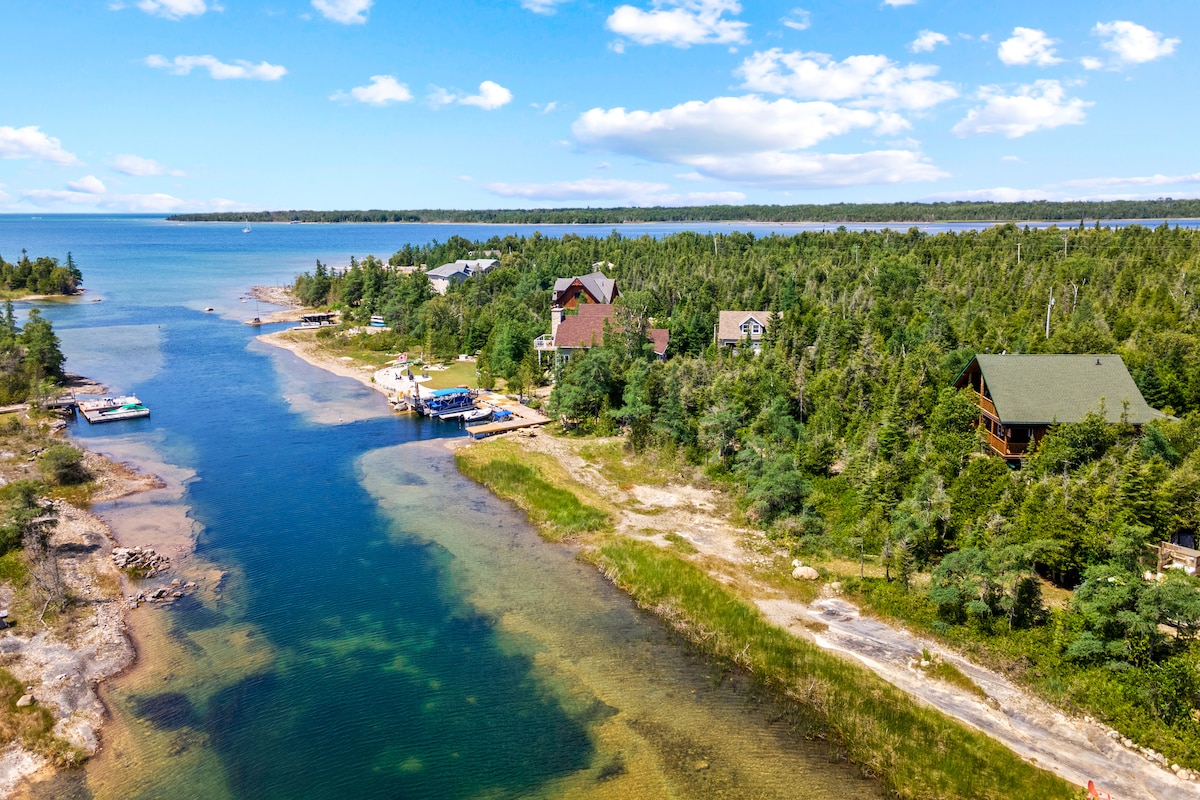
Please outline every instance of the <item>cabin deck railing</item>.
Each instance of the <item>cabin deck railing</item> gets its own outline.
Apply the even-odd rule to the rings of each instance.
[[[988,398],[982,394],[977,392],[978,399],[980,408],[990,415],[994,418],[999,419],[994,403]]]
[[[1195,574],[1200,563],[1200,551],[1167,542],[1161,542],[1159,549],[1159,556],[1158,571],[1163,572],[1167,569],[1173,567],[1182,568],[1190,574]]]
[[[989,446],[997,453],[1002,456],[1009,457],[1023,457],[1029,447],[1029,442],[1008,442],[989,431],[987,435]]]

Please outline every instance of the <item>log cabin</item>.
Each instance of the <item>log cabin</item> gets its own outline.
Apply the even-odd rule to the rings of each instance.
[[[955,380],[956,389],[970,387],[975,393],[990,449],[1014,466],[1021,465],[1030,448],[1053,424],[1078,422],[1091,412],[1103,413],[1109,423],[1125,422],[1138,426],[1166,416],[1148,406],[1119,355],[1078,355],[1070,354],[1036,355],[984,354],[975,356]]]

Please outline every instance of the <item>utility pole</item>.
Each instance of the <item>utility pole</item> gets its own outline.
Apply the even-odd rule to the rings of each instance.
[[[1047,308],[1045,328],[1045,338],[1048,339],[1050,335],[1050,318],[1052,309],[1056,303],[1055,299],[1053,297],[1053,290],[1051,286],[1049,295],[1049,299]]]

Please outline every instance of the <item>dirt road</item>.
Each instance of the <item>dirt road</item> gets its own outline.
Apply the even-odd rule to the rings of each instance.
[[[1081,787],[1090,780],[1119,800],[1173,800],[1200,796],[1200,781],[1181,779],[1165,764],[1126,744],[1114,731],[1090,719],[1070,717],[1049,704],[1035,698],[999,674],[972,663],[931,640],[925,640],[876,619],[862,616],[856,607],[840,597],[828,596],[807,604],[790,598],[754,576],[768,564],[788,562],[770,553],[771,545],[759,532],[737,527],[716,510],[722,506],[711,492],[688,485],[618,486],[605,479],[598,469],[581,458],[573,441],[543,434],[522,440],[525,447],[552,455],[579,479],[606,498],[608,507],[618,514],[617,531],[668,546],[667,534],[684,538],[697,550],[695,561],[724,583],[733,576],[771,623],[859,662],[902,690],[1000,741],[1021,756]],[[924,648],[956,666],[988,695],[985,701],[969,691],[926,676],[917,666]]]

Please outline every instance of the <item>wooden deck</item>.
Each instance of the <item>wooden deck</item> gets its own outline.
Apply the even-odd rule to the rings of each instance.
[[[1166,542],[1162,542],[1159,547],[1158,560],[1158,572],[1162,573],[1171,568],[1179,568],[1184,570],[1189,574],[1196,574],[1198,566],[1200,566],[1200,551]]]
[[[469,438],[478,439],[510,431],[547,424],[551,420],[537,411],[526,406],[509,400],[504,400],[499,402],[483,401],[494,407],[512,412],[513,418],[500,422],[490,422],[465,427]]]

